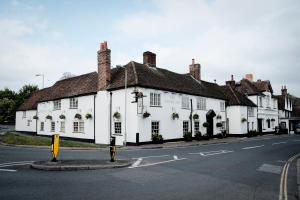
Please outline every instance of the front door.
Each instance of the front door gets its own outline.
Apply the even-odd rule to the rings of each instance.
[[[262,133],[262,119],[258,119],[258,133]]]
[[[209,110],[206,115],[206,122],[208,123],[207,132],[208,136],[211,137],[213,136],[214,128],[214,119],[213,119],[216,115],[214,111],[213,110]]]

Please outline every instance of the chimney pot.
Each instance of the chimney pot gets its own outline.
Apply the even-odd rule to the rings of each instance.
[[[152,67],[156,67],[156,54],[149,51],[147,51],[143,53],[143,64],[148,65]]]
[[[234,75],[231,75],[231,81],[235,80],[234,79]]]
[[[251,82],[253,82],[253,74],[247,74],[245,75],[245,79],[246,79]]]

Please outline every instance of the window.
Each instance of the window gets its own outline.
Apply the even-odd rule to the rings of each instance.
[[[254,108],[252,107],[248,107],[248,116],[250,117],[254,117]]]
[[[266,100],[267,108],[270,108],[270,96],[266,96]]]
[[[206,98],[201,97],[197,99],[197,109],[202,110],[206,110]]]
[[[40,125],[40,131],[44,131],[44,122],[41,122]]]
[[[225,102],[220,102],[220,109],[221,111],[225,111]]]
[[[75,109],[78,108],[78,98],[71,98],[70,101],[70,107],[71,109]]]
[[[151,132],[152,134],[157,133],[159,133],[159,121],[152,121],[151,124]]]
[[[60,132],[65,132],[65,121],[61,121],[60,124]]]
[[[23,111],[23,115],[22,118],[26,118],[26,111]]]
[[[274,98],[273,101],[273,108],[276,109],[277,108],[276,104],[276,100]]]
[[[61,108],[61,100],[56,100],[52,103],[54,103],[54,110],[60,110]]]
[[[121,131],[121,122],[114,122],[114,124],[115,134],[121,135],[119,134],[123,133]]]
[[[159,93],[150,93],[150,106],[161,106],[161,97]]]
[[[259,97],[259,106],[262,107],[263,107],[262,98],[263,97]]]
[[[222,123],[222,125],[221,129],[224,130],[225,130],[226,126],[226,125],[225,121],[220,122]]]
[[[182,96],[182,108],[185,109],[189,109],[189,98],[185,96]]]
[[[189,129],[189,121],[183,121],[183,134],[184,134],[188,133]]]
[[[31,126],[30,125],[31,120],[27,120],[27,126]]]
[[[51,132],[55,132],[55,122],[51,122]]]
[[[73,132],[78,133],[83,133],[84,131],[84,122],[80,121],[81,122],[73,122]]]
[[[194,121],[194,129],[195,133],[199,132],[199,121]]]
[[[275,121],[271,121],[271,127],[274,128],[275,126]]]

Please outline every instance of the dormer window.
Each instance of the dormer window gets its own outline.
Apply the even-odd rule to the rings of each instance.
[[[189,98],[186,96],[182,96],[182,108],[185,109],[189,109]]]
[[[259,107],[263,107],[262,97],[260,95],[259,100]]]
[[[70,98],[70,108],[73,109],[77,109],[78,107],[78,98]]]

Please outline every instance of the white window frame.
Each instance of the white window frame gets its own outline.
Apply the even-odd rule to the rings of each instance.
[[[190,132],[189,131],[189,122],[190,121],[186,120],[184,121],[183,122],[183,134]]]
[[[114,134],[117,135],[121,135],[122,133],[122,122],[121,122],[117,121],[119,122],[114,122]]]
[[[220,111],[224,112],[225,110],[225,102],[220,102]]]
[[[160,107],[161,105],[161,94],[159,93],[151,92],[150,95],[150,106],[155,107],[155,106]]]
[[[65,121],[60,121],[60,132],[64,133],[65,131]]]
[[[23,111],[22,118],[26,118],[26,111]]]
[[[44,122],[41,122],[40,125],[40,131],[44,131]]]
[[[187,96],[182,96],[182,109],[189,109],[190,107],[189,101],[190,101],[189,97]]]
[[[55,132],[55,122],[53,121],[51,121],[50,126],[50,132]]]
[[[78,98],[70,98],[70,109],[77,109],[78,107]]]
[[[200,130],[200,122],[197,120],[195,120],[194,123],[194,129],[195,133],[199,132]]]
[[[198,97],[197,100],[197,109],[200,110],[206,110],[206,98],[204,97]]]
[[[157,134],[158,133],[159,135],[160,131],[160,122],[158,121],[151,121],[151,133],[153,134]]]
[[[61,100],[54,100],[53,103],[53,110],[60,110],[61,108]]]
[[[73,121],[73,133],[84,133],[84,122],[82,121]]]
[[[248,116],[250,117],[254,117],[254,108],[252,107],[248,107]]]

